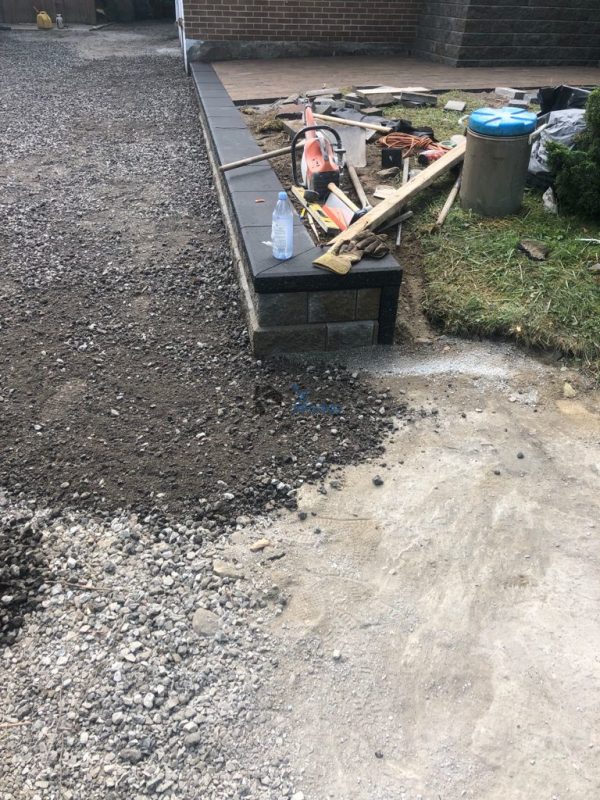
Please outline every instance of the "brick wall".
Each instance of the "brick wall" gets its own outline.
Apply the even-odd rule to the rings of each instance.
[[[184,0],[186,36],[189,40],[224,44],[200,51],[195,56],[209,60],[236,57],[269,57],[285,55],[329,54],[333,52],[411,52],[418,56],[455,66],[571,65],[596,64],[600,59],[600,0]],[[297,47],[303,43],[312,43],[313,47]]]
[[[186,34],[188,38],[213,41],[286,41],[404,43],[408,49],[414,38],[420,0],[207,0],[185,0]]]
[[[441,2],[437,0],[424,0],[423,11],[418,21],[415,54],[445,63],[462,66],[562,65],[595,64],[600,58],[600,0],[462,0],[458,2]]]
[[[420,57],[453,65],[459,61],[464,32],[467,23],[470,0],[457,0],[450,2],[443,0],[422,0],[413,49],[415,55]]]
[[[459,61],[462,66],[524,65],[528,64],[569,65],[597,63],[600,58],[600,0],[507,0],[471,0]]]

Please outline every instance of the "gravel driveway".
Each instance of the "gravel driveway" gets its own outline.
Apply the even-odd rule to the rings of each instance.
[[[139,37],[137,54],[115,46],[116,34],[1,33],[0,223],[0,633],[1,637],[0,798],[280,798],[294,795],[293,779],[259,696],[278,664],[265,623],[281,612],[287,597],[264,575],[244,577],[234,564],[219,561],[229,530],[243,528],[254,514],[296,505],[296,490],[306,481],[320,482],[332,467],[380,452],[382,436],[407,410],[342,367],[256,362],[250,351],[226,237],[199,128],[192,88],[174,54],[173,28],[158,27]],[[342,415],[293,414],[295,382],[315,400],[341,407]]]

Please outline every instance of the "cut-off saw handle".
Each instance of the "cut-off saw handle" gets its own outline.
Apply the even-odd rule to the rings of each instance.
[[[291,153],[294,184],[298,186],[302,185],[298,179],[296,148],[298,140],[310,131],[325,131],[332,134],[336,142],[336,146],[334,150],[338,160],[338,166],[342,166],[343,154],[345,153],[339,133],[330,126],[322,125],[306,126],[295,134],[291,143]]]

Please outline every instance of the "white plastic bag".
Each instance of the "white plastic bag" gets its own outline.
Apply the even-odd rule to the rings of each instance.
[[[551,112],[548,119],[548,125],[533,145],[529,165],[529,173],[541,177],[550,173],[546,143],[551,142],[557,142],[572,148],[576,136],[582,133],[586,128],[585,111],[580,109],[569,109]]]

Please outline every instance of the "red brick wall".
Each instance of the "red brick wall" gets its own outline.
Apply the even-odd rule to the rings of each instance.
[[[311,41],[392,43],[409,46],[414,39],[420,0],[184,0],[186,38],[208,41]]]

